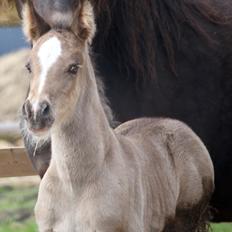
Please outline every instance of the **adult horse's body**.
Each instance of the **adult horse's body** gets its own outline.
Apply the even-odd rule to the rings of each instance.
[[[226,17],[232,15],[232,8],[229,4],[231,0],[207,0],[203,1],[175,0],[151,0],[147,1],[139,0],[130,1],[124,0],[115,0],[107,1],[93,0],[97,14],[98,33],[93,44],[93,49],[96,54],[97,67],[104,81],[106,93],[117,120],[122,122],[131,119],[144,116],[162,116],[176,118],[185,122],[200,136],[209,150],[215,166],[216,178],[216,190],[212,202],[213,206],[219,211],[215,220],[232,220],[232,188],[230,184],[232,177],[232,67],[232,24]],[[24,20],[36,22],[31,31],[27,34],[30,39],[40,36],[51,27],[71,27],[72,10],[77,8],[82,1],[75,1],[61,0],[51,1],[33,0],[34,5],[30,7],[34,14]],[[40,148],[41,153],[48,158],[50,153]],[[34,144],[29,149],[29,153],[34,154]],[[41,160],[38,154],[36,159]]]

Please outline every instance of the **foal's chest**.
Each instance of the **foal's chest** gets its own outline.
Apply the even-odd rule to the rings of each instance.
[[[108,205],[104,198],[108,198],[105,196],[100,196],[96,198],[87,198],[89,197],[81,198],[62,198],[64,199],[59,205],[63,207],[57,207],[54,212],[56,216],[54,217],[57,219],[54,225],[54,231],[57,232],[97,232],[99,231],[103,232],[107,232],[111,231],[112,232],[121,231],[117,229],[121,227],[121,218],[117,214],[119,210],[113,207],[108,208]]]
[[[80,199],[74,198],[69,198],[65,197],[67,198],[62,198],[65,200],[60,201],[54,211],[55,217],[56,218],[53,229],[56,232],[65,232],[63,231],[70,232],[95,232],[96,230],[94,220],[95,222],[95,218],[93,214],[93,210],[91,213],[91,208],[93,208],[88,201]]]

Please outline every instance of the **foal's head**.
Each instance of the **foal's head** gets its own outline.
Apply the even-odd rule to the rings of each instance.
[[[38,40],[35,44],[30,55],[30,60],[27,66],[28,71],[31,73],[30,90],[27,98],[23,106],[23,114],[27,122],[28,129],[39,136],[47,135],[47,133],[52,126],[70,116],[74,111],[73,107],[77,101],[83,86],[86,77],[85,73],[88,67],[86,61],[88,58],[88,45],[95,31],[95,27],[93,13],[91,6],[87,3],[79,17],[79,33],[76,35],[70,31],[66,31],[62,30],[58,31],[50,31]]]

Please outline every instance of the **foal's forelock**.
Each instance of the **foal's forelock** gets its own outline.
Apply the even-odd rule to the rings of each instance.
[[[37,76],[36,80],[37,84],[32,86],[35,88],[31,90],[35,93],[34,99],[32,99],[34,111],[36,111],[37,108],[43,94],[44,87],[46,86],[46,82],[49,74],[50,69],[56,64],[60,57],[62,52],[62,49],[60,40],[55,36],[53,36],[40,45],[36,55],[38,60],[40,72]]]

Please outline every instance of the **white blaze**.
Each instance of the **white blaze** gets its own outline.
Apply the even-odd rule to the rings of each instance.
[[[61,43],[58,38],[54,36],[43,43],[39,49],[38,54],[38,56],[40,64],[41,69],[41,73],[39,77],[38,97],[38,98],[34,104],[33,105],[33,106],[35,112],[38,105],[40,97],[40,96],[45,85],[47,76],[49,71],[53,64],[55,64],[61,54],[62,50],[61,47]]]
[[[61,54],[61,44],[57,37],[53,37],[49,39],[42,44],[38,52],[39,61],[40,61],[41,70],[39,87],[38,91],[39,95],[42,91],[46,81],[47,75],[49,70],[52,66],[58,59]]]

